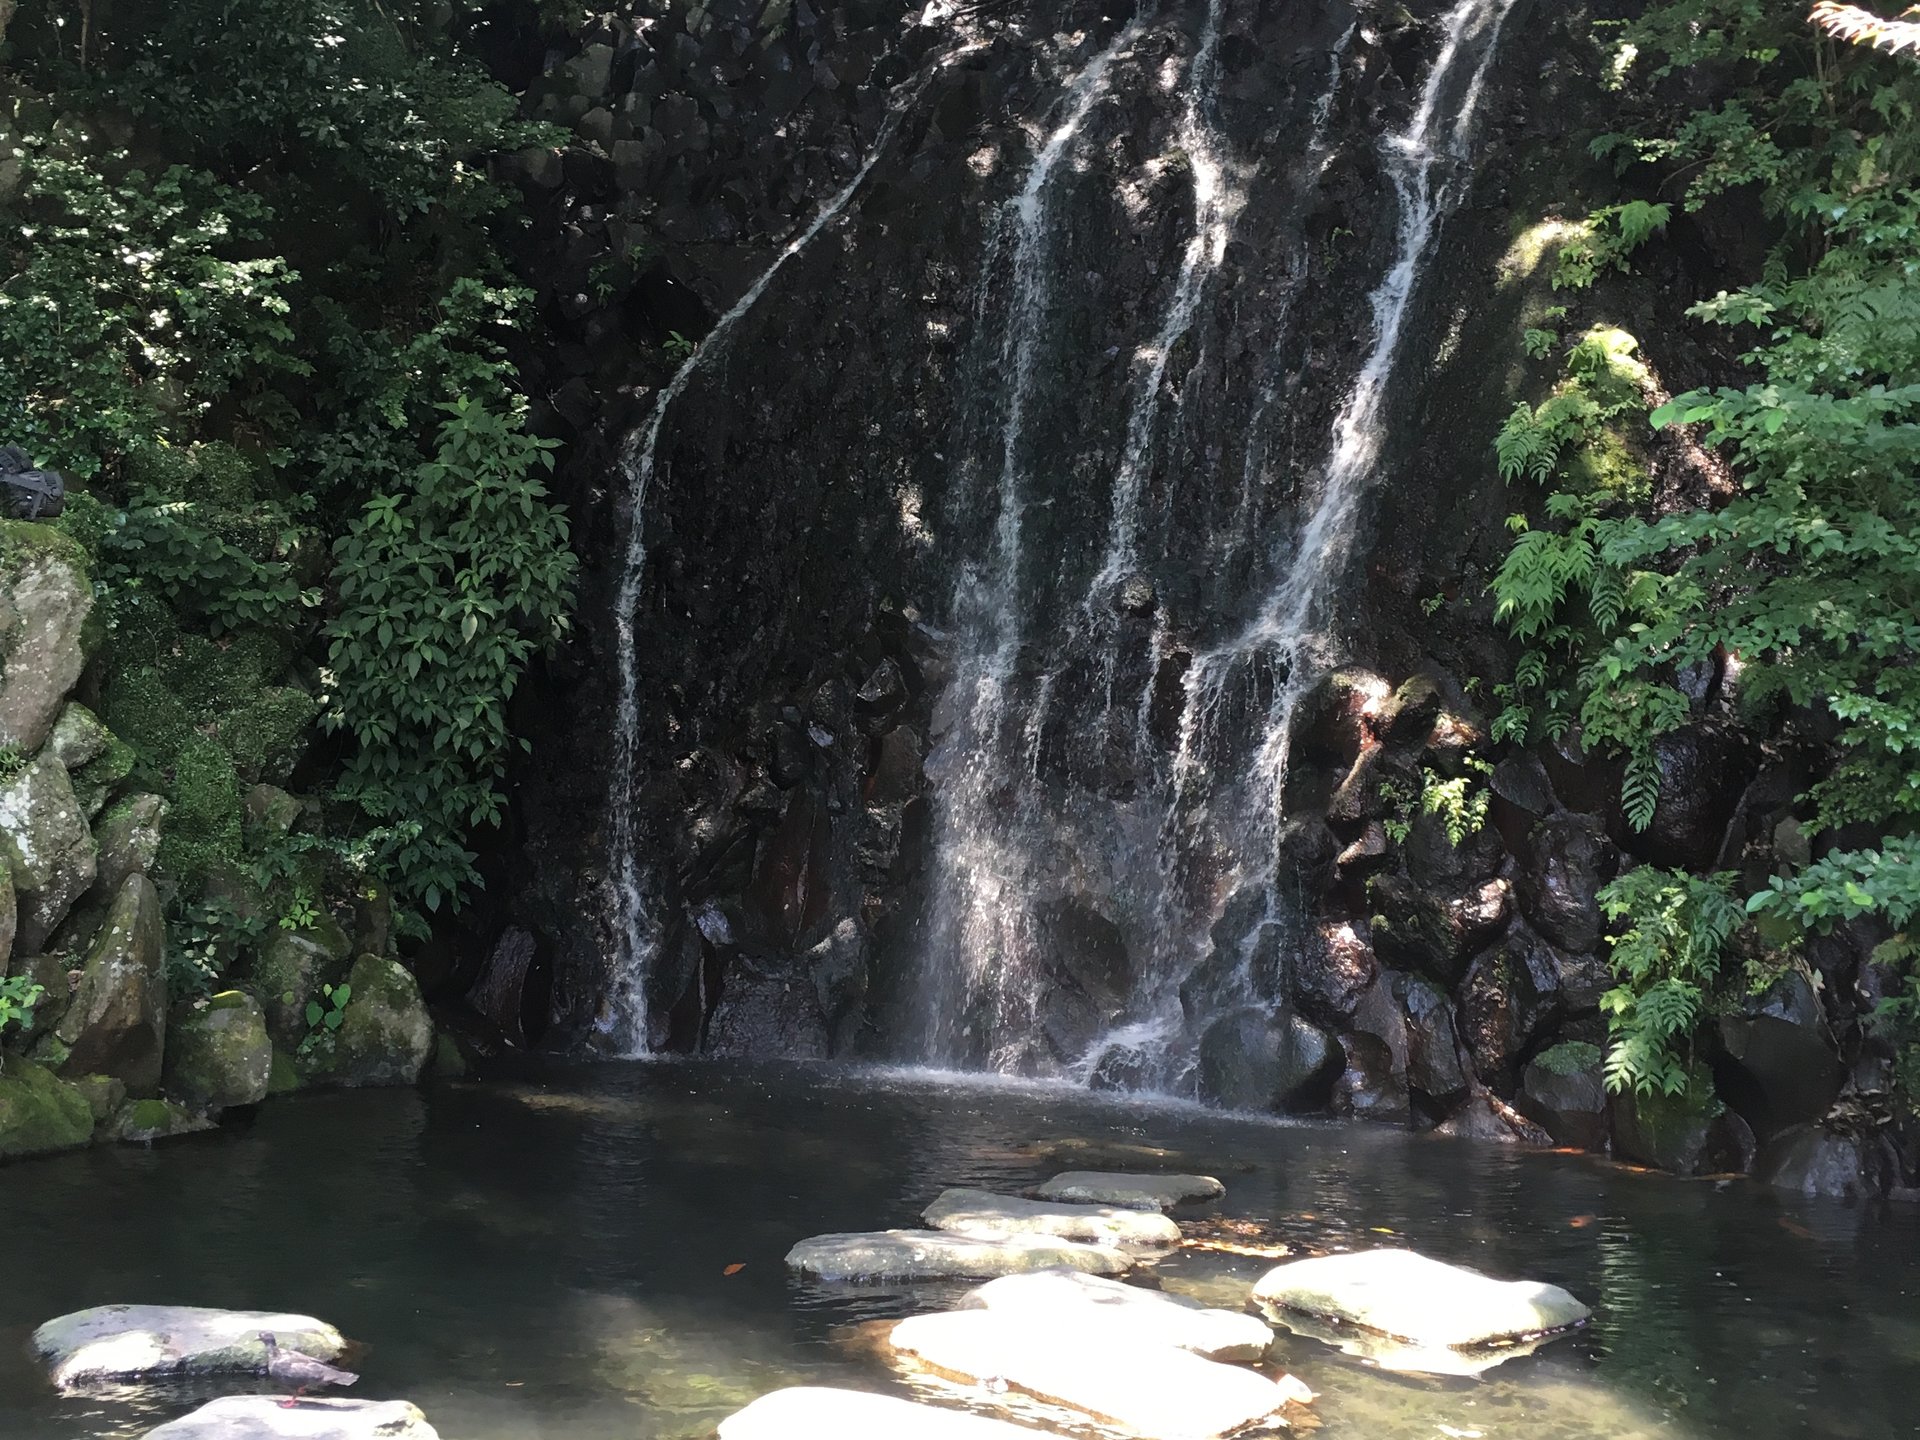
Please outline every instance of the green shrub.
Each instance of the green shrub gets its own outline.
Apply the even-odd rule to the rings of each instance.
[[[509,742],[505,708],[532,653],[565,631],[575,559],[567,547],[567,519],[549,500],[539,474],[550,467],[552,443],[526,434],[520,412],[462,400],[446,405],[436,458],[415,468],[409,488],[372,500],[335,548],[339,612],[329,629],[335,690],[328,724],[351,732],[357,743],[341,789],[372,821],[391,830],[383,867],[399,902],[435,910],[477,880],[464,839],[471,828],[498,822],[504,803],[497,787]]]

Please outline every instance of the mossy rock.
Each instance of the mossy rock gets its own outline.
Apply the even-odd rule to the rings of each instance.
[[[294,1056],[277,1046],[273,1046],[271,1056],[267,1093],[270,1097],[293,1093],[301,1088],[302,1082]]]
[[[76,702],[69,702],[62,709],[47,743],[52,754],[70,774],[90,763],[106,751],[112,738],[111,733],[103,722],[87,707]]]
[[[469,1073],[469,1067],[461,1048],[453,1036],[443,1030],[435,1035],[434,1050],[431,1071],[433,1078],[447,1080],[463,1078]]]
[[[239,778],[227,754],[215,741],[195,733],[182,744],[173,766],[170,813],[159,851],[157,866],[174,881],[191,888],[221,865],[234,861],[242,852],[242,808]]]
[[[0,1159],[47,1153],[86,1146],[93,1137],[95,1118],[87,1097],[80,1088],[55,1076],[50,1070],[15,1055],[0,1057]]]
[[[170,1020],[163,1087],[169,1095],[196,1109],[257,1104],[268,1095],[273,1054],[262,1009],[255,998],[237,990],[216,995],[203,1005],[176,1011]]]
[[[312,925],[298,930],[276,930],[261,947],[251,966],[248,988],[261,1000],[269,1032],[276,1044],[295,1051],[311,1032],[306,1015],[307,1004],[318,997],[323,987],[345,979],[346,961],[351,952],[351,941],[339,923],[323,912]]]
[[[101,1139],[141,1144],[215,1129],[215,1122],[205,1114],[179,1103],[160,1099],[140,1099],[125,1103],[103,1129]]]
[[[70,778],[77,800],[90,819],[97,818],[117,790],[133,774],[138,757],[133,747],[108,730],[106,747],[98,756],[70,773]]]
[[[5,663],[0,669],[0,748],[24,756],[38,751],[49,735],[86,663],[82,636],[95,601],[86,555],[77,542],[48,525],[28,521],[0,520],[0,651]]]
[[[434,1029],[414,976],[399,961],[371,955],[361,955],[349,973],[350,999],[338,1030],[315,1033],[297,1056],[302,1076],[317,1083],[354,1087],[414,1084],[419,1079],[434,1049]]]
[[[251,700],[218,721],[218,737],[242,779],[251,782],[282,782],[291,774],[305,750],[321,706],[311,695],[295,687],[268,687]]]
[[[103,928],[88,953],[77,987],[54,1036],[70,1049],[62,1064],[72,1074],[110,1074],[123,1079],[135,1094],[152,1094],[161,1076],[166,1023],[165,934],[160,900],[150,880],[137,874],[124,883],[108,911]]]
[[[121,1107],[126,1098],[126,1084],[116,1077],[94,1074],[77,1077],[70,1082],[86,1099],[96,1123],[104,1123]]]

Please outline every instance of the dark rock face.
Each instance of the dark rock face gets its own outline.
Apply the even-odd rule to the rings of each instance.
[[[1384,875],[1373,881],[1369,891],[1376,909],[1372,929],[1372,946],[1386,964],[1417,971],[1444,985],[1455,985],[1464,977],[1473,952],[1501,933],[1510,914],[1510,892],[1505,880],[1493,880],[1459,893],[1426,888],[1407,875]]]
[[[1762,1137],[1823,1117],[1839,1094],[1845,1074],[1818,1000],[1804,974],[1790,972],[1765,995],[1744,1005],[1741,1013],[1723,1016],[1718,1020],[1718,1033],[1724,1055],[1715,1068],[1719,1089]]]
[[[1756,1169],[1757,1178],[1778,1189],[1810,1197],[1855,1200],[1884,1194],[1898,1174],[1897,1160],[1878,1137],[1837,1134],[1808,1123],[1786,1130],[1768,1145]]]
[[[1687,1176],[1746,1172],[1752,1165],[1756,1148],[1753,1133],[1742,1118],[1713,1099],[1622,1094],[1612,1097],[1611,1112],[1615,1151],[1620,1157]]]
[[[1498,1093],[1511,1095],[1517,1083],[1519,1067],[1535,1041],[1545,1036],[1560,1013],[1559,968],[1551,948],[1522,926],[1515,926],[1498,945],[1476,958],[1465,979],[1459,1018],[1460,1031],[1481,1082]]]
[[[1288,1112],[1324,1108],[1345,1061],[1339,1041],[1299,1017],[1244,1011],[1220,1017],[1208,1028],[1200,1046],[1200,1089],[1204,1099],[1231,1108]]]
[[[1439,1115],[1470,1088],[1467,1071],[1463,1065],[1449,997],[1440,987],[1412,975],[1395,975],[1390,985],[1403,1010],[1407,1051],[1406,1074],[1410,1089]]]
[[[1664,736],[1653,744],[1660,775],[1660,793],[1652,820],[1645,832],[1632,832],[1617,812],[1609,823],[1615,842],[1655,864],[1697,870],[1711,869],[1718,863],[1743,792],[1757,767],[1750,746],[1734,732],[1719,726],[1698,725]]]
[[[1563,814],[1544,819],[1534,830],[1527,847],[1517,887],[1522,910],[1529,922],[1545,937],[1571,952],[1593,952],[1602,937],[1603,918],[1596,894],[1618,870],[1618,856],[1598,822],[1587,816]]]
[[[1548,1066],[1537,1059],[1526,1067],[1514,1107],[1544,1127],[1556,1144],[1594,1150],[1605,1149],[1609,1131],[1609,1099],[1598,1063],[1571,1072]]]

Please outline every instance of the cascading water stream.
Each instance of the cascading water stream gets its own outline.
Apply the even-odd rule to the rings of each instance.
[[[769,288],[778,273],[846,209],[886,151],[909,111],[937,74],[978,46],[970,43],[945,52],[893,97],[878,135],[858,170],[715,324],[660,392],[648,421],[623,448],[622,467],[628,480],[628,538],[613,610],[618,681],[609,800],[616,953],[611,985],[599,1029],[608,1045],[618,1053],[639,1056],[650,1048],[646,985],[660,940],[660,926],[652,915],[637,850],[632,798],[639,758],[639,682],[634,621],[647,568],[645,509],[656,468],[657,451],[668,412],[702,368],[723,354],[737,326]]]
[[[1183,680],[1184,700],[1173,772],[1173,833],[1184,807],[1218,811],[1229,806],[1203,764],[1211,724],[1228,686],[1255,664],[1277,676],[1244,799],[1236,847],[1246,873],[1276,876],[1293,711],[1315,673],[1323,612],[1346,566],[1387,433],[1387,411],[1406,323],[1442,219],[1461,200],[1472,124],[1503,25],[1516,0],[1460,0],[1442,20],[1446,41],[1430,67],[1411,124],[1380,146],[1397,202],[1396,252],[1370,299],[1373,342],[1333,427],[1324,479],[1284,572],[1252,624],[1223,646],[1195,656]],[[1080,1069],[1091,1070],[1101,1051],[1122,1045],[1149,1052],[1141,1068],[1161,1087],[1179,1088],[1192,1066],[1192,1026],[1181,1012],[1180,973],[1163,971],[1159,994],[1091,1053]],[[1240,945],[1240,965],[1213,989],[1216,1010],[1258,1000],[1252,934],[1281,920],[1281,897],[1270,881],[1264,910]]]
[[[991,230],[982,284],[991,287],[1003,253],[1010,249],[1010,279],[1000,324],[997,372],[1006,378],[1007,402],[997,441],[996,515],[985,567],[964,566],[957,586],[955,626],[964,658],[949,688],[946,732],[927,769],[942,778],[933,917],[933,948],[916,1012],[920,1057],[945,1066],[964,1064],[975,1042],[977,1020],[999,1035],[1022,1029],[1021,1002],[1031,994],[1020,964],[1027,947],[1018,892],[1027,872],[1017,837],[992,821],[998,806],[994,791],[1028,757],[1033,741],[1010,714],[1010,684],[1025,630],[1020,591],[1028,479],[1024,452],[1041,348],[1051,320],[1055,199],[1063,168],[1088,117],[1104,96],[1110,66],[1138,39],[1146,19],[1138,15],[1069,83],[1056,123],[1041,146],[1024,183]],[[990,1051],[978,1056],[990,1068],[1001,1068],[1004,1057]]]
[[[1081,73],[989,251],[989,272],[1009,248],[1012,273],[993,382],[1007,387],[997,449],[997,512],[984,563],[963,570],[956,588],[953,640],[959,660],[935,724],[941,736],[927,767],[937,792],[933,889],[916,1059],[947,1066],[1045,1070],[1141,1088],[1189,1090],[1205,1021],[1259,999],[1255,941],[1286,909],[1276,886],[1289,726],[1324,645],[1322,631],[1385,447],[1396,373],[1409,318],[1442,221],[1464,191],[1466,147],[1501,27],[1516,0],[1459,0],[1439,22],[1441,40],[1406,128],[1379,144],[1395,203],[1394,253],[1370,298],[1371,341],[1331,428],[1320,482],[1265,599],[1239,635],[1193,657],[1183,677],[1177,741],[1170,761],[1151,738],[1151,682],[1122,720],[1114,711],[1123,645],[1157,675],[1170,652],[1165,613],[1155,612],[1150,635],[1118,623],[1112,600],[1130,575],[1145,567],[1141,506],[1154,459],[1170,352],[1193,327],[1243,202],[1214,126],[1222,4],[1211,0],[1187,73],[1177,139],[1193,170],[1195,224],[1151,338],[1136,354],[1105,543],[1080,602],[1049,627],[1045,589],[1034,589],[1024,512],[1039,499],[1026,457],[1036,371],[1052,308],[1052,199],[1074,138],[1104,91],[1108,64],[1134,40],[1139,19]],[[1072,1058],[1041,1020],[1048,986],[1057,986],[1044,907],[1089,890],[1125,917],[1141,956],[1115,1023]],[[1329,88],[1308,110],[1305,186],[1317,186],[1348,30],[1330,57]],[[1226,708],[1254,722],[1259,738],[1251,766],[1215,762],[1230,748],[1213,727]],[[1134,799],[1106,788],[1110,725],[1130,726]],[[1265,897],[1239,941],[1214,934],[1228,898],[1251,889]],[[1225,974],[1208,974],[1200,1014],[1183,997],[1211,943],[1238,949]],[[1236,506],[1224,544],[1252,547],[1251,500]],[[1236,686],[1262,697],[1253,714],[1222,702]],[[1042,774],[1048,732],[1069,751]],[[1264,463],[1249,459],[1243,483],[1265,483]],[[1281,297],[1280,344],[1294,284]],[[1128,1052],[1113,1073],[1099,1074],[1116,1052]]]

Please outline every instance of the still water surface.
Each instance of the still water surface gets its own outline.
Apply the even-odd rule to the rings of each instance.
[[[1036,1154],[1035,1141],[1161,1147],[1228,1184],[1217,1214],[1267,1222],[1288,1242],[1313,1250],[1399,1243],[1495,1273],[1559,1282],[1596,1307],[1590,1330],[1474,1380],[1393,1376],[1304,1339],[1284,1338],[1279,1353],[1321,1396],[1322,1440],[1703,1440],[1920,1436],[1920,1214],[1787,1201],[1748,1183],[1684,1182],[1575,1158],[1356,1126],[1274,1124],[1064,1091],[891,1075],[682,1064],[558,1070],[528,1079],[298,1098],[265,1106],[249,1129],[156,1149],[110,1148],[0,1170],[0,1440],[89,1440],[137,1435],[195,1402],[181,1391],[59,1399],[24,1358],[26,1334],[45,1317],[114,1300],[303,1310],[329,1319],[370,1348],[356,1395],[414,1400],[449,1440],[672,1440],[709,1434],[715,1421],[758,1394],[795,1381],[900,1388],[848,1333],[853,1325],[945,1301],[958,1292],[830,1289],[789,1277],[781,1257],[797,1238],[824,1231],[907,1225],[945,1184],[1021,1189],[1097,1153]],[[1234,1305],[1271,1261],[1185,1251],[1156,1267],[1163,1286]]]

